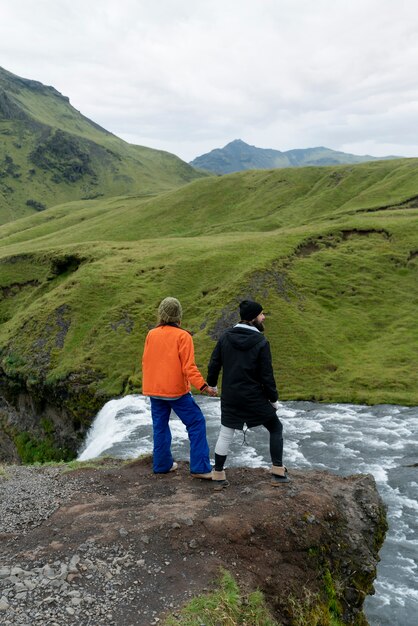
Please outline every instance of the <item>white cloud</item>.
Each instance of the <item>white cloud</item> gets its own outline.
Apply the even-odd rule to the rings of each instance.
[[[66,95],[77,109],[109,130],[130,141],[173,152],[187,160],[238,137],[257,146],[283,150],[318,145],[349,151],[382,155],[388,152],[418,157],[418,139],[413,135],[418,119],[418,86],[416,82],[418,59],[418,6],[414,0],[315,0],[163,0],[42,0],[15,0],[2,9],[0,25],[0,65],[17,74],[50,84]]]

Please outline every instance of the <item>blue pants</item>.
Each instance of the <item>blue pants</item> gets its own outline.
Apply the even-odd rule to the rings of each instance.
[[[190,443],[190,471],[194,474],[208,473],[212,470],[209,459],[209,448],[206,437],[206,424],[204,416],[190,392],[175,400],[162,400],[151,397],[151,409],[153,425],[153,469],[155,473],[167,473],[173,465],[173,458],[171,452],[171,433],[169,425],[169,420],[171,409],[175,412],[186,427]]]

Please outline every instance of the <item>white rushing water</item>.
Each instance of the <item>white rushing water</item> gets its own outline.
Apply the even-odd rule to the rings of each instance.
[[[375,584],[376,594],[366,599],[365,611],[371,626],[417,626],[418,619],[418,467],[413,465],[418,463],[418,408],[386,405],[372,407],[343,404],[328,405],[305,402],[281,403],[278,414],[284,426],[284,457],[287,467],[324,469],[343,475],[358,473],[370,473],[374,476],[381,495],[388,508],[389,531],[380,555],[381,559]],[[96,417],[78,458],[84,460],[107,455],[127,459],[152,451],[152,425],[149,400],[139,394],[108,402]],[[237,433],[228,458],[228,466],[266,467],[270,464],[267,433],[262,427],[246,432],[246,446],[241,434]],[[196,397],[207,419],[207,432],[212,454],[220,426],[220,399]],[[189,460],[189,450],[186,429],[177,417],[173,415],[170,421],[173,439],[172,448],[176,460]]]

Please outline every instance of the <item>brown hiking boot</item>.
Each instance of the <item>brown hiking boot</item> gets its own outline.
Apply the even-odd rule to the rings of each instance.
[[[191,477],[201,479],[208,480],[212,480],[212,476],[213,474],[212,472],[208,472],[208,473],[197,474],[191,473]]]
[[[229,482],[226,479],[226,475],[224,470],[220,471],[213,470],[212,475],[212,480],[214,483],[214,490],[216,491],[220,491],[225,488],[229,486]]]
[[[290,479],[287,474],[287,468],[284,466],[275,466],[273,465],[270,470],[271,476],[271,486],[278,486],[282,484],[289,483]]]

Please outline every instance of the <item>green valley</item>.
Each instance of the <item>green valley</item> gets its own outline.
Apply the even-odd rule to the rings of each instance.
[[[238,300],[249,296],[261,301],[267,313],[267,334],[270,340],[282,399],[309,399],[370,403],[418,403],[418,385],[414,354],[418,340],[416,320],[418,236],[417,202],[418,162],[412,159],[332,168],[310,168],[241,173],[219,178],[204,179],[153,198],[129,197],[73,202],[0,227],[1,325],[2,362],[5,375],[31,381],[31,385],[64,383],[77,373],[93,393],[108,397],[141,390],[140,356],[145,335],[153,323],[159,299],[172,293],[184,303],[184,324],[194,332],[198,365],[204,370],[216,336],[235,319]]]

